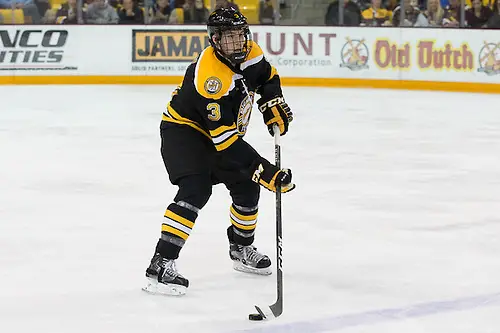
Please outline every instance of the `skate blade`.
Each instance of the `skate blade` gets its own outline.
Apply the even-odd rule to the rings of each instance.
[[[272,274],[271,265],[270,267],[262,268],[255,268],[247,266],[242,263],[238,261],[233,261],[233,268],[237,271],[241,272],[254,274],[259,275],[270,275]]]
[[[151,279],[147,278],[147,282],[146,286],[142,288],[142,290],[149,293],[158,295],[173,296],[182,296],[186,294],[187,288],[183,286],[168,284],[159,283],[155,279]]]

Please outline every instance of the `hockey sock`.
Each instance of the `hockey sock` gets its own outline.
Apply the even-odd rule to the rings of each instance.
[[[228,237],[230,242],[245,246],[253,244],[258,212],[258,206],[250,207],[245,207],[236,205],[233,203],[230,208],[230,220],[232,225],[227,229]]]
[[[162,224],[161,239],[157,247],[157,251],[162,257],[170,259],[177,259],[180,251],[189,236],[198,215],[199,209],[183,201],[178,201],[180,202],[170,204],[167,209],[164,215],[164,220]]]

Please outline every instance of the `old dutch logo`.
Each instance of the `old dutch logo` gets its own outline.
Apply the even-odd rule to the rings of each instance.
[[[496,43],[489,43],[485,41],[483,46],[479,54],[479,67],[478,72],[483,72],[489,75],[495,75],[500,74],[500,43],[494,44]]]
[[[347,43],[343,47],[341,51],[341,55],[342,63],[340,66],[342,68],[348,68],[351,70],[358,70],[370,68],[367,64],[369,57],[369,52],[368,48],[365,44],[365,39],[358,40],[347,37]]]
[[[222,83],[220,79],[212,76],[213,77],[210,77],[205,81],[204,88],[207,93],[212,94],[217,94],[222,88]]]

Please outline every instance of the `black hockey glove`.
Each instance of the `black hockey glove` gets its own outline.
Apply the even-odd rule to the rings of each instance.
[[[284,135],[288,130],[289,123],[293,120],[293,115],[288,104],[284,100],[283,96],[276,96],[271,99],[266,99],[260,98],[257,102],[260,111],[263,115],[264,121],[268,128],[269,133],[274,137],[273,125],[277,125],[280,131],[280,135]]]
[[[278,169],[276,166],[265,160],[259,163],[252,175],[252,180],[257,183],[261,185],[272,192],[276,192],[276,186],[281,185],[281,192],[284,193],[288,192],[292,190],[296,187],[292,182],[292,174],[290,169]]]

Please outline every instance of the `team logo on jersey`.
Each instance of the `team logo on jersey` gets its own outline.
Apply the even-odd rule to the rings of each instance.
[[[237,127],[238,133],[243,136],[246,132],[249,124],[254,98],[254,92],[249,92],[249,94],[245,96],[240,105],[237,120]]]
[[[205,91],[209,94],[215,94],[219,93],[222,88],[222,83],[220,79],[216,77],[212,76],[213,77],[209,77],[205,82],[204,87]]]
[[[486,73],[488,76],[500,74],[500,43],[492,43],[484,42],[484,46],[482,48],[479,53],[479,67],[478,72]]]
[[[359,39],[351,39],[348,37],[346,37],[347,43],[343,47],[341,51],[341,55],[342,63],[340,66],[342,68],[348,68],[351,70],[355,71],[363,69],[367,69],[370,67],[367,65],[369,57],[369,52],[368,48],[365,44],[365,39],[357,40]]]

